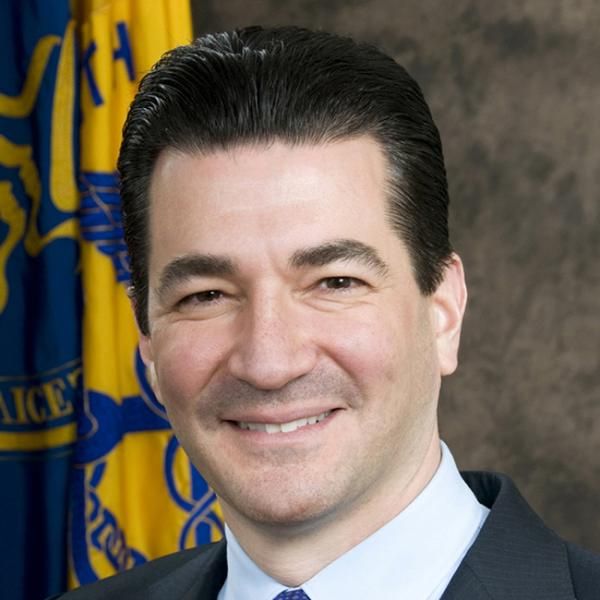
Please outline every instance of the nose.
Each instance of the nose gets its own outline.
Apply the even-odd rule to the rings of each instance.
[[[241,322],[234,346],[229,358],[229,370],[231,375],[250,384],[258,389],[269,390],[280,389],[290,382],[308,373],[314,368],[317,358],[317,352],[310,340],[308,323],[300,317],[301,308],[293,306],[293,299],[264,298],[250,301],[240,316]]]

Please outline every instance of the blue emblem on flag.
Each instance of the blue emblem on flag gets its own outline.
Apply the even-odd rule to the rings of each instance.
[[[124,240],[117,173],[99,173],[85,172],[80,175],[81,204],[80,213],[80,227],[84,239],[94,244],[101,253],[107,255],[113,262],[118,282],[128,283],[130,279],[129,261]]]

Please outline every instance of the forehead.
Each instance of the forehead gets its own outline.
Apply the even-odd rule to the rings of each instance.
[[[150,190],[150,230],[151,256],[180,254],[192,251],[229,253],[244,246],[253,247],[260,241],[293,251],[294,244],[320,243],[332,238],[374,238],[387,226],[386,209],[386,161],[379,145],[367,136],[320,145],[293,145],[277,142],[266,146],[246,145],[204,154],[190,154],[169,150],[160,155],[153,173]]]

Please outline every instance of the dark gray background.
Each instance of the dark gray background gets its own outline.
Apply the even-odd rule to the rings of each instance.
[[[193,0],[196,34],[252,24],[295,24],[342,33],[378,44],[405,66],[421,84],[443,137],[450,186],[452,239],[465,264],[470,294],[458,373],[445,381],[441,402],[441,431],[462,468],[491,469],[510,473],[535,509],[562,535],[600,552],[600,300],[600,220],[599,215],[600,159],[600,5],[597,0],[308,0]]]

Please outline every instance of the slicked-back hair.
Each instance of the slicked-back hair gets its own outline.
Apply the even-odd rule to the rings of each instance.
[[[448,199],[446,173],[439,134],[419,86],[397,62],[373,46],[332,34],[293,27],[271,28],[251,27],[230,32],[206,35],[166,53],[142,80],[125,123],[118,165],[120,176],[125,238],[129,251],[136,316],[141,332],[149,335],[148,302],[149,215],[151,211],[149,189],[153,169],[161,152],[168,148],[192,154],[214,152],[245,144],[268,144],[277,140],[292,145],[315,145],[368,135],[380,144],[388,163],[387,217],[408,250],[417,284],[424,295],[432,294],[440,283],[451,253],[448,232]]]

